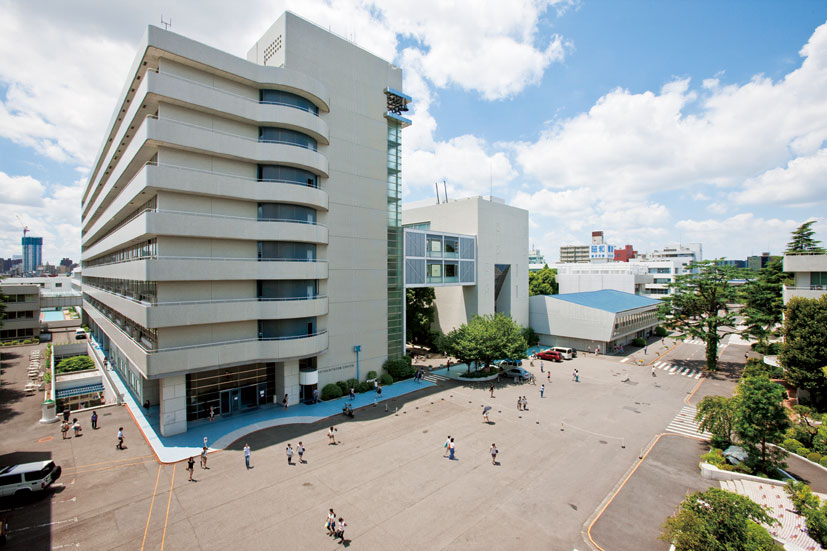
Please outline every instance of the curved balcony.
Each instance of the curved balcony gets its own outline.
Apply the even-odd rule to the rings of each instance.
[[[239,299],[220,299],[197,301],[166,302],[154,304],[138,301],[134,299],[85,285],[84,292],[139,324],[150,329],[179,326],[232,322],[263,319],[285,319],[322,316],[328,314],[328,300],[326,296],[304,297],[284,299],[261,299],[257,298]]]
[[[254,258],[200,257],[158,256],[89,267],[83,269],[84,276],[150,281],[198,281],[235,280],[328,279],[328,264],[326,260],[311,260],[277,259],[260,261]]]
[[[146,125],[148,141],[215,156],[221,156],[263,163],[277,162],[284,165],[302,168],[323,176],[328,177],[328,161],[324,155],[311,149],[282,143],[262,142],[252,138],[228,133],[165,118],[147,117],[143,124]]]
[[[202,238],[252,240],[256,241],[267,240],[306,242],[321,244],[328,244],[328,229],[321,225],[291,220],[271,220],[179,211],[153,210],[146,210],[126,222],[106,237],[84,251],[83,259],[87,260],[123,246],[124,243],[145,239],[149,236],[159,236],[163,235]]]
[[[147,97],[142,102],[151,106],[158,103],[159,98],[173,99],[177,103],[223,116],[230,115],[257,125],[270,125],[297,130],[310,135],[321,144],[329,144],[329,130],[326,122],[317,115],[309,111],[290,105],[274,103],[261,103],[257,98],[253,99],[169,73],[149,71],[145,83]]]

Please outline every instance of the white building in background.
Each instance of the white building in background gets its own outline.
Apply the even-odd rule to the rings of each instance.
[[[556,279],[559,285],[559,293],[564,294],[597,291],[605,289],[611,289],[627,293],[641,295],[646,294],[645,285],[653,283],[654,277],[649,274],[648,267],[640,263],[620,262],[610,262],[612,263],[594,264],[573,263],[569,264],[558,264]]]
[[[535,247],[529,251],[528,255],[529,269],[530,272],[537,271],[543,269],[547,264],[545,259],[540,250]]]
[[[207,416],[211,406],[224,416],[287,396],[292,406],[326,384],[368,373],[404,350],[401,226],[399,216],[401,129],[410,123],[401,115],[410,99],[402,93],[402,69],[290,13],[284,13],[242,59],[151,25],[139,47],[82,198],[82,252],[84,311],[94,336],[137,401],[160,405],[160,428],[163,436],[187,431],[187,422]]]
[[[793,273],[794,283],[790,286],[785,285],[783,289],[783,301],[786,305],[792,297],[799,297],[813,299],[818,298],[827,293],[827,255],[803,254],[794,254],[786,253],[783,258],[783,272]]]
[[[690,243],[688,244],[678,244],[668,245],[660,250],[654,250],[644,255],[644,260],[673,260],[682,265],[686,265],[694,261],[699,261],[703,260],[702,247],[702,243]]]
[[[503,312],[524,327],[528,325],[528,211],[507,205],[499,198],[470,197],[438,204],[403,206],[402,218],[406,233],[406,287],[435,287],[436,305],[436,325],[445,334],[476,316]],[[441,274],[456,262],[458,258],[457,281],[446,282]],[[463,263],[476,258],[476,273],[473,281],[463,269]],[[419,250],[414,234],[425,234],[419,239],[426,248],[425,255],[411,254],[414,249]],[[466,243],[476,242],[476,256],[466,256]],[[459,249],[449,251],[446,239],[458,243]],[[453,254],[450,261],[444,259],[447,253]]]

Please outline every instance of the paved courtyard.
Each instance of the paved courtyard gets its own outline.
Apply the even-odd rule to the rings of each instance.
[[[698,381],[685,377],[652,377],[647,368],[622,364],[610,357],[583,357],[552,366],[551,384],[536,366],[537,385],[500,384],[492,400],[485,385],[447,382],[395,400],[387,414],[382,407],[359,409],[353,421],[340,416],[316,424],[279,426],[255,433],[210,456],[206,471],[196,465],[195,482],[189,482],[183,463],[160,465],[138,433],[126,407],[103,408],[100,431],[86,429],[83,437],[62,441],[57,426],[38,424],[40,396],[9,395],[11,404],[3,416],[3,455],[19,452],[52,457],[65,468],[60,487],[28,505],[4,504],[11,528],[11,548],[168,549],[281,548],[336,549],[322,526],[330,506],[348,522],[347,543],[362,549],[587,549],[582,527],[655,436],[666,428]],[[12,392],[27,349],[18,349],[21,356],[4,361],[4,392]],[[307,464],[288,466],[284,452],[286,442],[305,444]],[[442,445],[448,434],[456,438],[457,461],[444,459]],[[126,426],[128,450],[114,449],[116,429]],[[254,469],[246,471],[241,450],[247,441],[252,447]],[[326,430],[331,423],[338,427],[339,445],[328,446]],[[493,466],[488,451],[492,442],[498,444],[500,465]],[[529,411],[519,412],[515,404],[519,395],[527,395]],[[492,405],[491,424],[482,423],[482,406]],[[570,380],[573,367],[580,369],[580,383]],[[546,384],[545,398],[538,396],[541,382]],[[649,542],[639,542],[638,549],[652,548]]]

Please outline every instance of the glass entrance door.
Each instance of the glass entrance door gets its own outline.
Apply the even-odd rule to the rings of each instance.
[[[240,410],[241,406],[239,395],[240,395],[239,389],[233,389],[229,390],[221,391],[220,404],[220,415],[230,415]]]

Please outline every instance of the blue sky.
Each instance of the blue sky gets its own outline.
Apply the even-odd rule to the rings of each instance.
[[[530,211],[531,239],[554,262],[561,244],[586,243],[592,230],[604,229],[609,242],[646,251],[679,241],[703,243],[705,257],[741,258],[764,251],[781,252],[791,230],[808,219],[816,219],[817,236],[827,241],[827,25],[826,1],[771,2],[530,0],[404,1],[327,0],[224,2],[216,0],[141,3],[133,5],[83,0],[70,4],[56,0],[40,3],[0,0],[0,171],[0,202],[7,215],[0,222],[0,257],[20,253],[20,229],[15,213],[44,240],[44,258],[54,263],[64,256],[80,258],[80,194],[136,48],[147,24],[158,24],[162,13],[174,23],[171,30],[240,56],[286,8],[400,65],[405,72],[405,91],[414,97],[413,126],[404,132],[405,200],[432,199],[434,181],[447,180],[450,197],[488,193],[492,180],[495,195]]]

